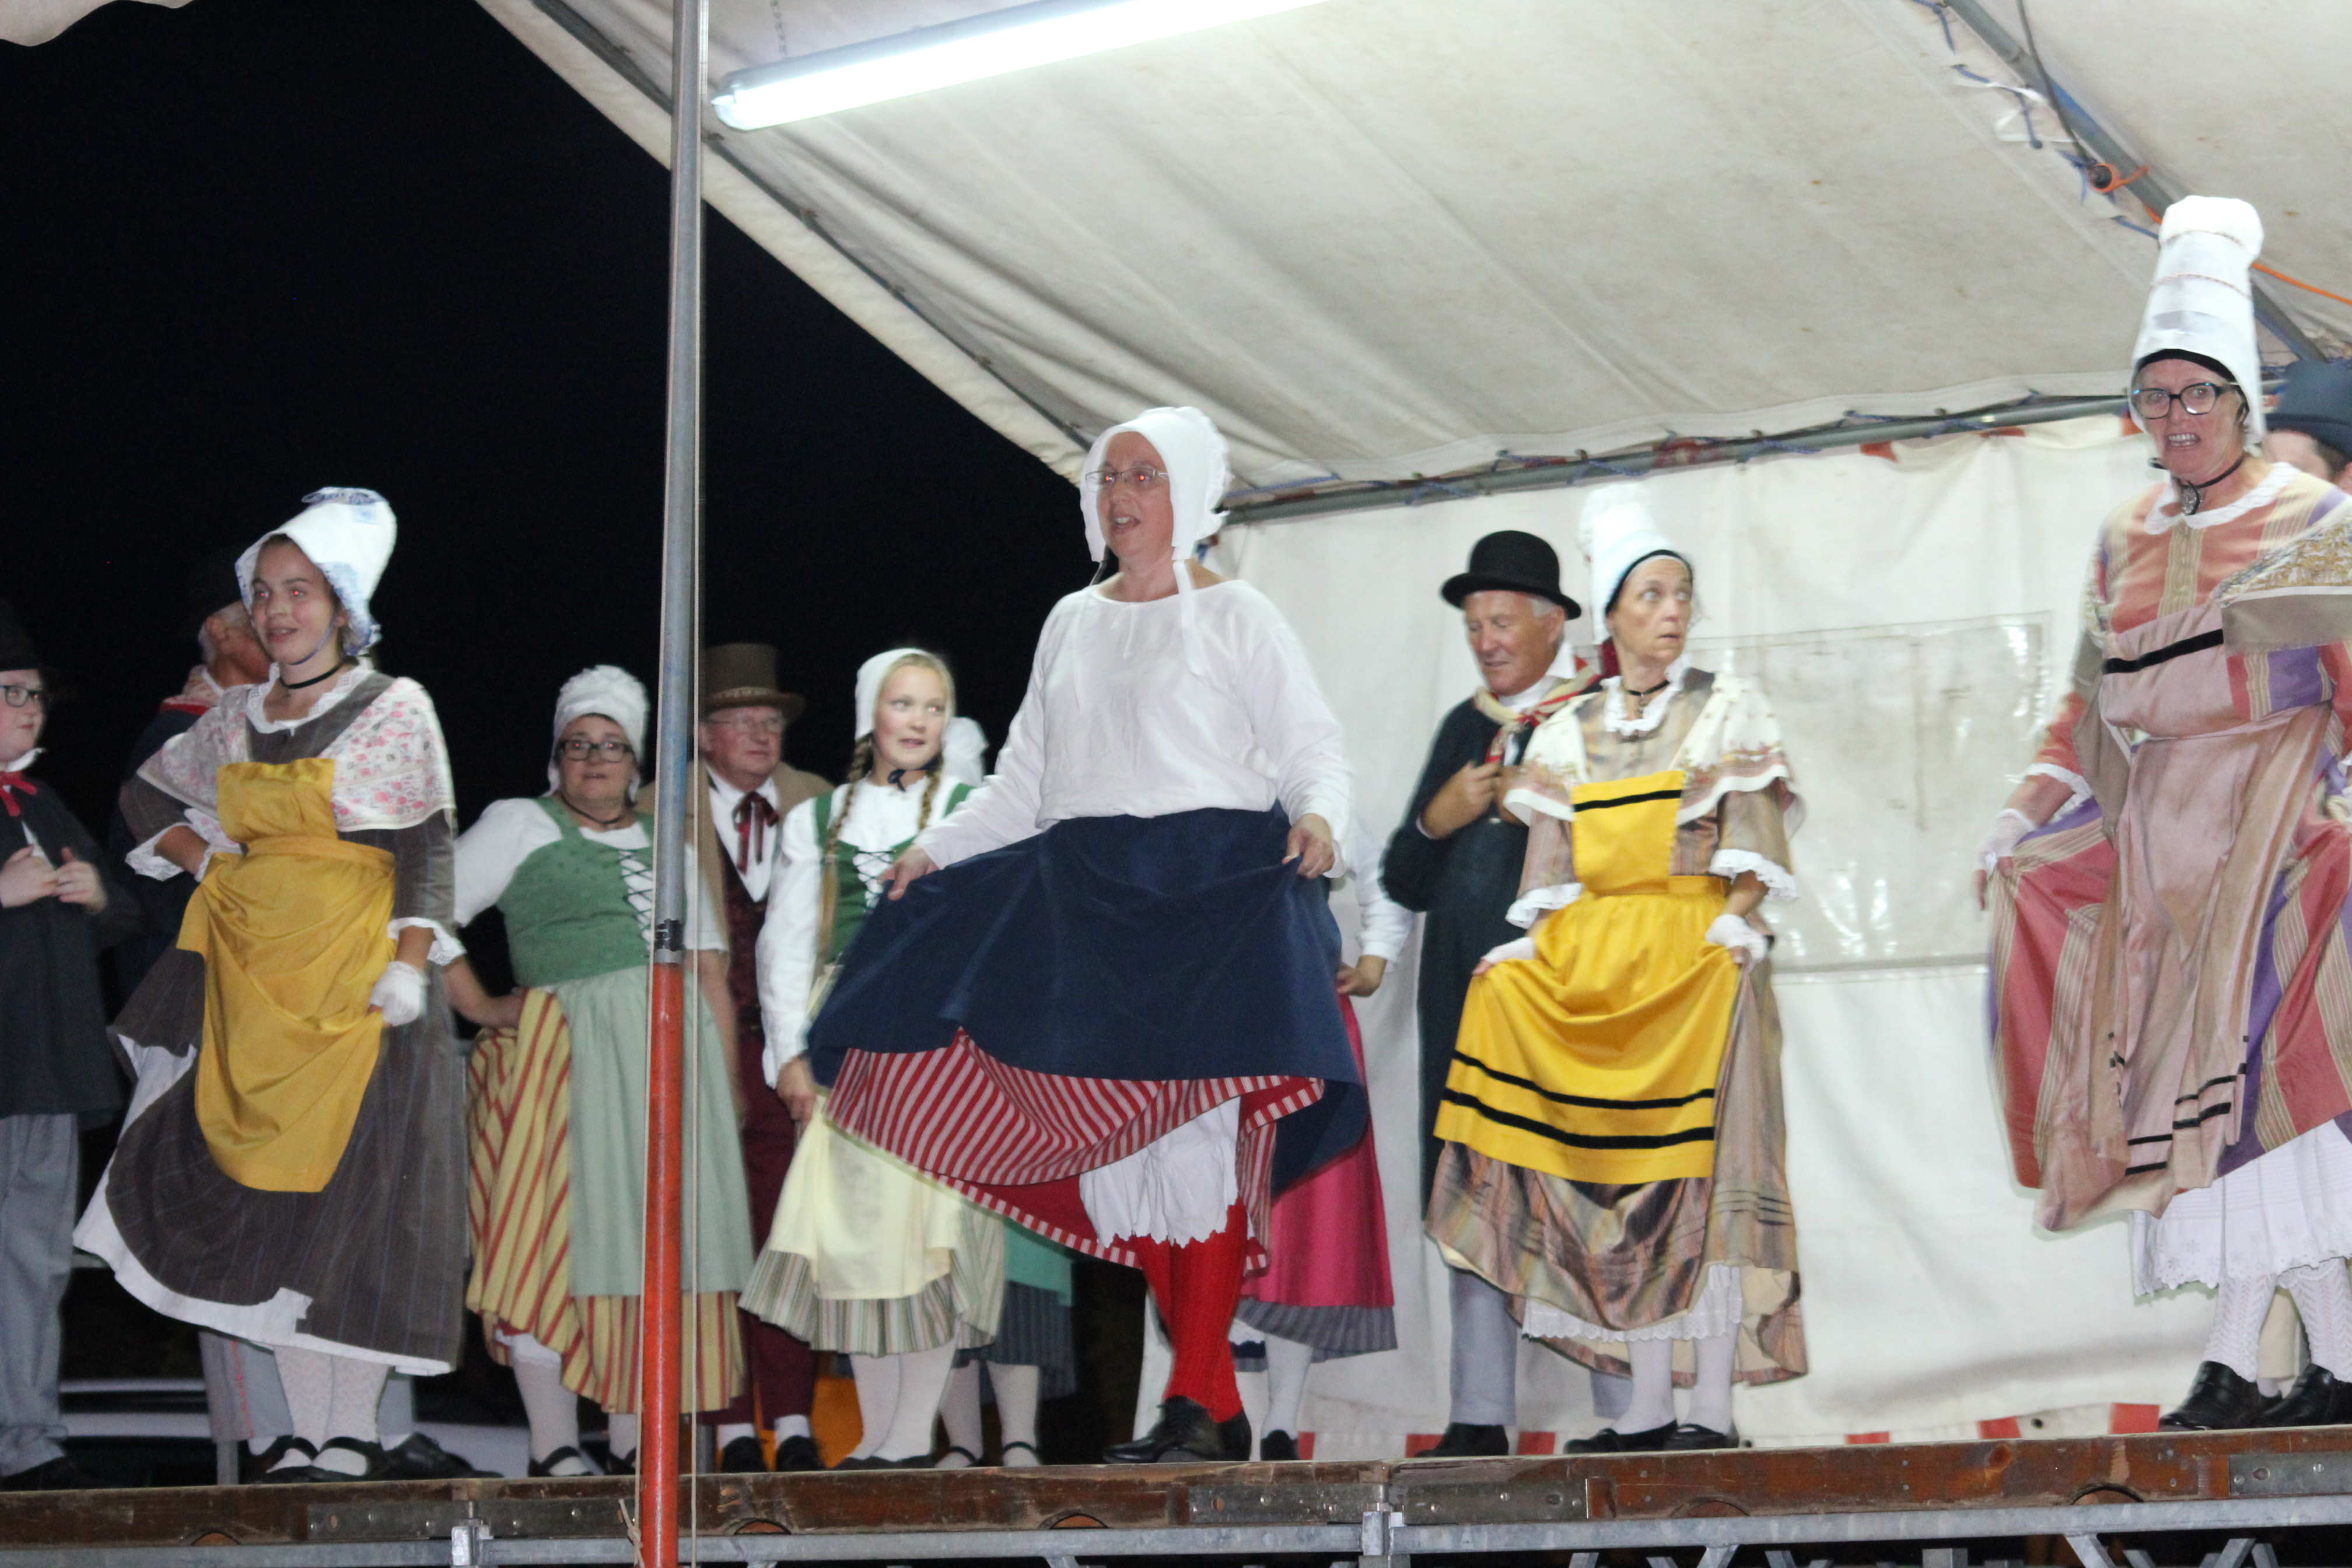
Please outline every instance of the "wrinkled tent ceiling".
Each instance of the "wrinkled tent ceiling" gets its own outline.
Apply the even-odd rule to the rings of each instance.
[[[1864,411],[1957,408],[2020,394],[2114,391],[2154,257],[2137,203],[2091,195],[2055,149],[2029,147],[2016,97],[1966,79],[2017,79],[1961,26],[1916,0],[1685,0],[1670,7],[1580,0],[1330,0],[1304,9],[764,132],[721,132],[713,201],[891,346],[1007,435],[1066,471],[1081,438],[1148,402],[1197,402],[1228,430],[1243,483],[1437,472],[1512,451],[1566,452],[1665,435],[1739,435]],[[2245,196],[2263,209],[2274,266],[2352,293],[2352,209],[2331,198],[2352,114],[2332,78],[2352,51],[2352,5],[2233,0],[2156,8],[2128,0],[2068,0],[2032,17],[2046,64],[2106,125],[2182,189]],[[667,132],[642,84],[667,79],[668,6],[655,0],[480,0],[595,103],[652,149]],[[712,76],[998,7],[954,0],[713,0]],[[2352,309],[2287,289],[2301,324],[2334,345],[2352,332]],[[2047,142],[2060,128],[2041,106],[2032,127]],[[2014,0],[1992,0],[1995,16],[2017,31]]]

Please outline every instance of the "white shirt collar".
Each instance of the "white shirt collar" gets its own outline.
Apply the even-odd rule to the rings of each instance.
[[[714,800],[720,813],[730,814],[747,793],[757,794],[772,806],[780,805],[779,794],[772,775],[761,782],[755,791],[748,792],[738,789],[706,764],[705,771]]]
[[[42,752],[43,748],[36,745],[13,762],[0,763],[0,773],[21,773],[28,769]]]

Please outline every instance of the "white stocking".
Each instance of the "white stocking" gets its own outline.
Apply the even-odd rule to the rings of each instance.
[[[1686,1418],[1689,1424],[1728,1434],[1732,1429],[1732,1396],[1737,1331],[1720,1335],[1693,1341],[1696,1366],[1695,1385]]]
[[[950,1449],[961,1447],[965,1454],[948,1452],[940,1459],[938,1468],[957,1468],[978,1463],[984,1441],[981,1391],[982,1366],[977,1359],[954,1369],[939,1412]]]
[[[2347,1279],[2346,1265],[2342,1259],[2333,1259],[2285,1271],[2281,1278],[2293,1298],[2302,1320],[2313,1363],[2340,1378],[2352,1378],[2352,1279]]]
[[[513,1374],[530,1424],[531,1460],[543,1464],[557,1450],[568,1447],[578,1452],[580,1441],[577,1394],[562,1384],[561,1360],[555,1353],[527,1336],[509,1342]],[[566,1459],[562,1474],[573,1475],[591,1473],[586,1464]]]
[[[946,1344],[929,1350],[908,1352],[896,1358],[900,1364],[898,1394],[887,1435],[875,1451],[876,1458],[900,1460],[932,1452],[933,1426],[952,1368],[956,1346]]]
[[[1612,1425],[1621,1434],[1646,1431],[1675,1422],[1673,1358],[1675,1342],[1663,1339],[1632,1341],[1627,1347],[1632,1368],[1633,1392],[1626,1409]]]
[[[1033,1467],[1040,1463],[1035,1448],[1042,1370],[1034,1365],[990,1363],[989,1377],[995,1394],[999,1415],[1002,1464],[1013,1468]],[[1025,1446],[1016,1450],[1011,1446],[1017,1443]]]
[[[333,1410],[334,1357],[320,1352],[282,1347],[277,1352],[280,1381],[284,1389],[295,1435],[316,1448],[335,1435],[330,1426]],[[289,1455],[292,1463],[306,1465],[312,1461]]]
[[[1266,1333],[1263,1337],[1267,1366],[1269,1391],[1265,1426],[1266,1432],[1282,1432],[1297,1437],[1304,1394],[1313,1362],[1313,1348],[1306,1344]]]
[[[635,1412],[610,1412],[607,1418],[608,1450],[616,1460],[632,1460],[637,1455],[640,1440],[640,1417]]]
[[[379,1412],[389,1367],[384,1363],[344,1356],[333,1357],[332,1405],[329,1424],[331,1436],[374,1443],[381,1437]]]
[[[851,1359],[863,1432],[850,1458],[870,1458],[887,1437],[898,1394],[901,1370],[898,1357],[852,1353]]]
[[[2257,1375],[2260,1334],[2278,1282],[2273,1277],[2227,1279],[2217,1291],[2214,1314],[2203,1359],[2223,1364],[2249,1381]]]

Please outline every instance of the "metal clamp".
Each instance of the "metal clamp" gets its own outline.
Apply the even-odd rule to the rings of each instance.
[[[450,1533],[450,1562],[453,1568],[482,1568],[488,1562],[488,1544],[493,1538],[489,1526],[478,1518],[469,1518],[451,1526]]]
[[[1360,1558],[1366,1560],[1385,1560],[1393,1555],[1392,1538],[1405,1524],[1405,1515],[1401,1511],[1383,1506],[1365,1511],[1361,1516]]]

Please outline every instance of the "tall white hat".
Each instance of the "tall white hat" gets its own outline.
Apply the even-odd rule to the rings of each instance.
[[[2267,429],[2249,271],[2261,252],[2264,230],[2252,205],[2238,199],[2189,195],[2172,204],[2164,214],[2155,277],[2132,355],[2134,370],[2148,357],[2171,353],[2194,353],[2224,365],[2244,395],[2250,414],[2249,442],[2260,442]]]
[[[1580,545],[1592,565],[1591,611],[1596,626],[1605,628],[1606,615],[1625,576],[1642,561],[1658,553],[1671,554],[1689,564],[1689,558],[1658,530],[1651,515],[1642,486],[1637,483],[1613,483],[1587,493],[1579,523]]]
[[[616,666],[600,665],[584,669],[567,679],[559,691],[553,721],[553,736],[559,742],[567,726],[583,716],[600,715],[621,726],[642,765],[649,702],[646,689],[636,678]],[[548,767],[551,790],[561,785],[559,766],[551,757]]]
[[[263,541],[279,534],[287,536],[321,570],[350,618],[349,651],[355,656],[367,651],[381,638],[381,626],[373,616],[370,600],[393,553],[397,535],[396,518],[385,499],[371,489],[345,487],[320,489],[304,498],[306,510],[281,526],[270,530],[238,557],[236,569],[243,600],[250,608],[253,577]]]

